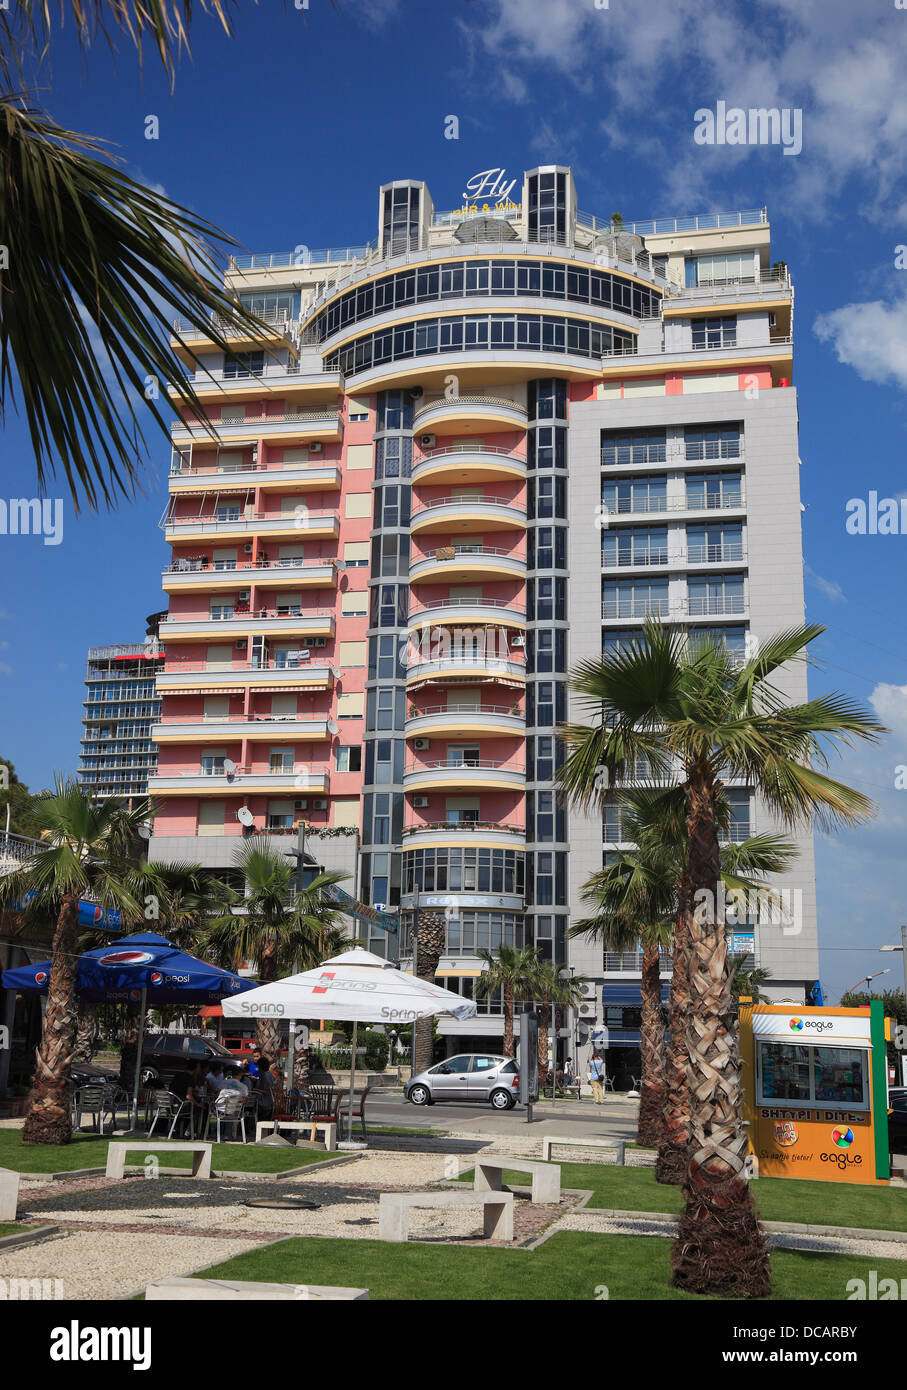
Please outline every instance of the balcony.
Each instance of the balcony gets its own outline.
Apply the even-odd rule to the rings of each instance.
[[[526,621],[526,603],[514,600],[486,599],[444,598],[411,608],[408,626],[412,629],[435,625],[479,626],[500,625],[524,628]]]
[[[249,511],[231,518],[217,519],[211,516],[168,517],[164,527],[167,540],[175,544],[204,539],[219,543],[232,540],[242,540],[255,535],[278,537],[321,539],[336,539],[339,535],[339,519],[335,511],[310,511],[301,504],[294,512]]]
[[[723,543],[700,543],[688,544],[685,562],[687,566],[692,567],[746,563],[746,551],[742,541],[728,541]]]
[[[244,492],[250,489],[269,490],[287,490],[297,486],[306,490],[324,490],[339,489],[341,482],[340,466],[336,463],[323,463],[312,460],[306,463],[293,463],[251,464],[241,467],[196,466],[172,466],[167,490],[173,495],[197,495],[204,492]]]
[[[233,323],[216,314],[211,314],[210,326],[236,349],[246,347],[259,348],[264,342],[276,347],[289,346],[293,324],[286,312],[264,312],[259,316],[262,326],[258,328]],[[194,365],[195,361],[193,354],[208,348],[215,350],[217,345],[212,339],[208,329],[178,317],[173,323],[171,347],[188,365]]]
[[[476,790],[522,789],[525,784],[525,766],[490,760],[480,759],[467,762],[448,759],[420,762],[412,762],[404,770],[403,785],[406,792]]]
[[[209,397],[220,400],[233,396],[252,393],[259,395],[264,392],[327,394],[332,387],[338,394],[344,388],[340,372],[324,369],[320,357],[310,352],[303,359],[284,362],[266,360],[261,371],[254,373],[237,367],[228,369],[198,366],[186,376],[200,400]],[[178,383],[169,387],[171,395],[180,397],[183,393]]]
[[[252,766],[234,765],[235,771],[229,772],[220,767],[205,769],[195,764],[195,767],[169,771],[162,770],[149,779],[149,791],[169,795],[196,795],[200,792],[225,791],[240,795],[285,792],[297,795],[328,792],[329,782],[328,772],[301,765],[274,771],[267,765],[257,768]]]
[[[467,497],[456,495],[437,498],[414,505],[410,532],[428,534],[437,532],[446,534],[457,531],[474,532],[476,528],[492,528],[496,530],[525,529],[527,522],[526,505],[504,497],[475,493]]]
[[[682,562],[681,557],[669,557],[667,550],[651,550],[647,552],[631,553],[622,552],[607,558],[603,555],[602,562],[602,568],[604,572],[634,569],[663,569],[669,566],[679,566]]]
[[[518,701],[510,704],[495,704],[489,703],[473,704],[456,702],[410,709],[406,725],[406,736],[431,738],[493,735],[522,737],[525,731],[525,722]]]
[[[270,713],[258,715],[241,714],[224,716],[188,715],[172,714],[161,716],[151,729],[151,738],[155,744],[197,742],[202,741],[236,739],[273,742],[283,740],[293,743],[328,740],[331,736],[326,718],[305,718],[290,716],[276,716]]]
[[[445,398],[431,402],[422,407],[413,417],[413,434],[448,432],[456,433],[482,429],[526,429],[527,413],[524,407],[510,400],[474,394],[463,394],[449,400]]]
[[[747,601],[744,595],[731,594],[722,596],[691,596],[686,599],[671,600],[666,597],[636,597],[604,598],[602,602],[602,620],[644,620],[648,618],[665,619],[672,621],[694,620],[707,616],[728,616],[743,617],[747,612]]]
[[[526,569],[526,556],[514,549],[482,545],[455,545],[439,547],[434,553],[422,556],[413,555],[410,565],[410,583],[423,579],[438,582],[462,582],[478,581],[484,578],[524,578]]]
[[[414,822],[403,826],[403,845],[405,849],[412,849],[436,846],[504,847],[513,849],[524,848],[526,841],[525,826],[483,821],[458,821],[445,820],[434,822]]]
[[[269,662],[253,663],[248,660],[207,664],[199,661],[182,661],[177,658],[169,661],[157,677],[157,689],[159,694],[188,692],[199,693],[210,690],[211,694],[240,693],[249,688],[276,691],[285,689],[289,692],[307,689],[330,689],[333,677],[333,668],[305,661]]]
[[[254,585],[259,588],[336,587],[337,572],[334,560],[281,560],[271,561],[264,559],[243,561],[233,564],[219,561],[214,563],[204,558],[185,557],[177,560],[163,571],[163,588],[166,593],[219,590],[217,591],[241,590]]]
[[[472,483],[507,478],[522,479],[526,474],[526,458],[506,449],[482,445],[456,444],[424,451],[412,464],[411,479],[414,485],[432,483],[452,485],[462,482]]]
[[[522,685],[525,681],[525,664],[478,652],[469,654],[456,653],[424,660],[418,655],[410,659],[406,676],[407,686],[428,681],[456,681],[464,678],[483,677],[487,679],[498,679],[505,683]]]
[[[178,641],[192,641],[203,638],[216,640],[225,637],[265,634],[275,637],[301,635],[331,638],[334,634],[335,620],[333,610],[301,610],[290,613],[279,613],[275,610],[259,609],[242,611],[238,606],[226,611],[223,615],[169,616],[160,622],[160,637],[169,644]]]
[[[725,490],[720,493],[690,494],[678,497],[669,497],[665,494],[616,497],[602,502],[602,511],[605,522],[611,517],[629,518],[635,516],[670,515],[685,512],[695,513],[725,511],[743,511],[746,505],[744,489]]]
[[[178,421],[171,426],[171,438],[174,445],[192,442],[195,447],[215,448],[224,445],[235,446],[245,443],[253,444],[260,440],[276,443],[313,439],[341,440],[343,432],[343,422],[338,405],[305,411],[288,411],[281,414],[247,415],[243,418],[234,420]]]

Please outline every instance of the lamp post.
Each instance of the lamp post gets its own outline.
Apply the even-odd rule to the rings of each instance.
[[[898,951],[902,952],[902,962],[904,973],[904,982],[905,998],[907,998],[907,925],[902,924],[900,928],[901,936],[901,945],[885,945],[881,947],[881,951],[889,952]]]
[[[412,971],[414,978],[418,978],[418,934],[420,889],[419,884],[415,882],[413,896],[412,952]],[[413,1020],[411,1040],[411,1080],[416,1074],[416,1024]]]
[[[858,987],[864,984],[869,985],[874,979],[891,972],[887,967],[886,969],[859,979],[854,986],[845,991],[844,994],[855,993]],[[900,949],[898,948],[889,948],[892,949]]]

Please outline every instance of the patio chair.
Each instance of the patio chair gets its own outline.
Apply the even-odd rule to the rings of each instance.
[[[337,1123],[337,1111],[340,1101],[339,1093],[335,1099],[334,1086],[310,1086],[309,1093],[312,1109],[307,1118],[312,1120],[312,1126],[310,1140],[314,1142],[317,1122],[330,1122]]]
[[[614,1092],[615,1090],[615,1084],[614,1077],[605,1073],[602,1075],[602,1081],[604,1090]]]
[[[352,1113],[353,1119],[359,1118],[361,1132],[363,1139],[367,1139],[367,1132],[365,1118],[365,1111],[366,1099],[370,1091],[375,1088],[370,1085],[361,1090],[356,1089],[353,1093],[353,1108]],[[348,1091],[340,1094],[337,1109],[337,1115],[338,1131],[348,1121],[350,1110],[350,1096]]]
[[[170,1091],[161,1088],[149,1093],[146,1109],[146,1128],[148,1137],[150,1138],[159,1119],[165,1121],[170,1120],[174,1122],[178,1116],[183,1103],[180,1097]],[[172,1123],[168,1138],[172,1136],[173,1127]]]
[[[132,1100],[131,1094],[117,1082],[110,1082],[105,1085],[102,1100],[102,1111],[101,1130],[103,1134],[103,1113],[110,1117],[112,1130],[116,1128],[118,1112],[123,1112],[128,1116],[131,1110]]]
[[[101,1082],[92,1082],[74,1089],[72,1097],[72,1121],[74,1130],[80,1129],[83,1115],[88,1114],[92,1117],[92,1129],[103,1134],[103,1121],[105,1094],[105,1084]]]
[[[246,1144],[245,1117],[245,1099],[239,1091],[220,1091],[209,1109],[203,1137],[207,1140],[213,1118],[216,1124],[216,1142],[221,1143],[221,1123],[230,1124],[235,1139],[237,1124],[242,1132],[242,1142]]]

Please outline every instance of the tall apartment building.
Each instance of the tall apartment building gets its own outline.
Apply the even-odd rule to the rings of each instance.
[[[130,808],[147,797],[149,777],[156,771],[157,749],[150,732],[160,715],[161,703],[154,684],[164,656],[156,636],[159,614],[149,617],[145,642],[93,647],[88,650],[79,774],[80,783],[96,798],[118,797]]]
[[[709,631],[736,652],[804,618],[795,390],[791,387],[793,291],[783,262],[773,266],[764,210],[621,225],[577,212],[572,170],[551,166],[524,173],[521,197],[436,213],[425,182],[400,180],[380,188],[377,238],[363,246],[236,259],[226,282],[271,328],[267,351],[237,337],[238,361],[225,360],[202,334],[175,337],[215,434],[185,408],[175,430],[166,535],[174,551],[167,573],[158,770],[150,785],[162,806],[150,849],[154,858],[193,858],[228,869],[245,821],[273,837],[291,836],[297,823],[361,833],[358,892],[364,900],[401,909],[405,958],[413,898],[447,913],[447,949],[438,974],[447,986],[471,994],[479,971],[478,948],[523,943],[597,981],[562,1046],[576,1058],[603,1025],[630,1070],[638,1037],[639,961],[567,936],[583,882],[622,842],[619,788],[601,818],[557,804],[558,724],[576,716],[567,674],[577,662],[632,639],[652,613],[694,635]],[[807,835],[785,887],[795,889],[797,924],[741,924],[736,945],[772,972],[771,993],[800,1001],[818,973],[812,844]],[[487,1046],[501,1033],[500,1001],[486,1001],[469,1023],[444,1022],[452,1051]],[[735,837],[771,825],[750,787],[731,785]],[[800,667],[784,675],[791,699],[806,695]]]

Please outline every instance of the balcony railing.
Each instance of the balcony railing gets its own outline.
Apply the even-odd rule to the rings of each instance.
[[[643,619],[649,617],[691,617],[723,615],[740,615],[746,612],[746,598],[741,595],[720,596],[694,596],[684,600],[671,601],[666,597],[631,597],[616,599],[605,598],[602,602],[602,619]]]
[[[436,600],[414,606],[410,610],[410,618],[426,612],[452,608],[489,608],[512,612],[524,618],[526,612],[525,603],[521,605],[508,599],[478,598],[448,598]]]
[[[294,528],[301,522],[326,520],[337,521],[339,515],[333,510],[312,511],[300,504],[300,511],[289,513],[284,512],[240,511],[235,517],[219,518],[209,515],[168,517],[165,524],[167,528],[184,526],[198,530],[220,530],[234,528],[239,525],[247,525],[259,522],[286,522],[289,527]],[[298,529],[306,529],[303,525]]]
[[[716,615],[740,615],[746,611],[746,603],[745,596],[741,594],[733,594],[721,596],[690,596],[688,600],[688,611],[691,616]]]
[[[408,714],[408,721],[431,716],[452,714],[459,715],[486,715],[520,717],[521,712],[518,706],[515,708],[511,705],[484,704],[478,705],[458,702],[448,704],[427,706],[420,708],[411,708]]]
[[[525,407],[512,400],[476,394],[461,394],[451,399],[441,397],[425,404],[413,417],[413,430],[418,431],[420,420],[440,408],[454,407],[459,405],[488,407],[494,410],[505,408],[525,417],[527,413]]]
[[[188,466],[177,464],[171,465],[170,477],[209,477],[216,478],[265,472],[291,472],[299,469],[332,467],[340,468],[340,460],[330,460],[315,456],[307,460],[288,463],[250,463],[237,466],[220,467],[216,464],[208,467]]]
[[[465,495],[451,495],[433,499],[414,505],[412,512],[413,516],[436,509],[462,504],[467,505],[483,505],[505,507],[525,512],[525,504],[514,499],[495,495],[487,495],[480,493]]]
[[[335,423],[340,415],[337,407],[329,409],[289,412],[278,414],[246,415],[242,418],[232,419],[180,420],[172,424],[172,433],[196,430],[215,434],[226,429],[285,424]]]
[[[715,494],[708,494],[699,496],[669,497],[664,495],[614,498],[601,502],[604,516],[687,511],[709,511],[725,509],[738,509],[745,505],[745,496],[742,489]]]
[[[633,555],[624,553],[611,556],[603,554],[602,561],[602,568],[623,568],[663,567],[669,565],[669,558],[666,550]]]
[[[222,561],[215,562],[187,557],[164,567],[163,574],[184,573],[194,573],[227,574],[234,572],[260,571],[286,569],[298,569],[334,567],[336,562],[330,558],[316,560],[288,559],[226,562]]]
[[[302,671],[315,668],[322,674],[324,667],[319,663],[314,663],[309,660],[288,659],[264,659],[253,663],[247,660],[219,662],[212,665],[200,661],[169,656],[161,675],[202,673],[215,674],[231,671],[236,673],[259,671]]]
[[[651,616],[668,616],[671,611],[669,600],[666,595],[664,598],[642,597],[630,597],[618,599],[602,599],[602,617],[606,619],[629,618],[645,618]]]
[[[473,445],[465,444],[449,445],[430,449],[422,450],[420,456],[414,460],[413,467],[426,460],[437,460],[449,455],[456,457],[463,454],[488,454],[501,456],[525,466],[526,458],[500,446],[491,446],[478,443]]]
[[[163,629],[177,628],[185,624],[232,622],[249,619],[261,620],[298,619],[304,622],[334,618],[334,609],[310,609],[295,608],[283,612],[272,609],[253,609],[237,606],[229,610],[217,613],[200,612],[192,614],[184,613],[168,615],[160,624]]]
[[[497,821],[469,820],[444,820],[432,822],[410,823],[403,826],[404,835],[426,832],[442,831],[461,832],[486,832],[490,830],[511,834],[517,837],[525,837],[526,829],[524,825],[503,824]]]
[[[189,724],[202,726],[208,724],[219,725],[233,723],[240,725],[259,722],[268,724],[291,723],[304,725],[325,726],[328,716],[314,717],[289,714],[257,713],[224,715],[198,714],[173,714],[160,716],[153,722],[157,725],[171,725],[180,726]]]
[[[760,209],[642,220],[622,223],[617,229],[610,218],[601,218],[580,212],[576,214],[577,224],[601,232],[619,231],[642,236],[651,235],[665,235],[700,230],[715,230],[731,227],[762,224],[768,222],[767,208]]]
[[[477,759],[467,761],[463,760],[441,759],[421,762],[413,760],[406,765],[405,772],[409,774],[435,770],[468,771],[472,769],[481,770],[493,770],[521,774],[525,774],[525,765],[519,764],[511,764],[497,760]]]
[[[715,544],[687,544],[687,563],[695,564],[704,563],[716,563],[741,561],[745,558],[743,543],[738,541]]]

